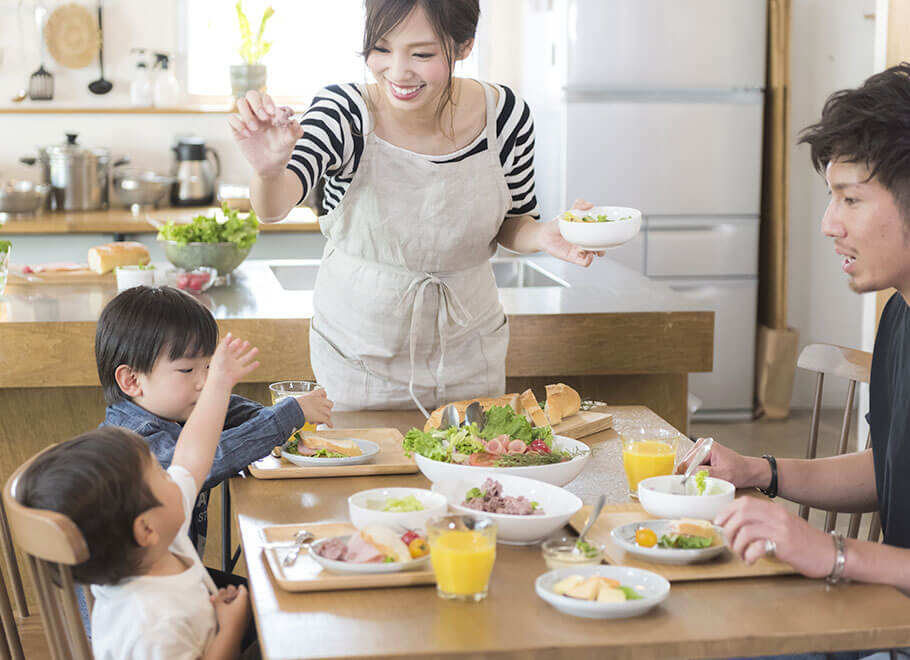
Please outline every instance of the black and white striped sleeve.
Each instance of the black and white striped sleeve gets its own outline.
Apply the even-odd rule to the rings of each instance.
[[[303,188],[302,201],[323,176],[340,177],[351,176],[356,169],[363,147],[363,99],[353,85],[330,85],[319,91],[300,121],[305,132],[295,146],[287,167],[299,177]]]
[[[506,86],[499,86],[500,96],[497,111],[497,135],[500,151],[500,161],[504,169],[506,181],[512,197],[512,205],[506,217],[529,215],[538,220],[540,216],[535,190],[534,153],[535,140],[533,119],[529,107],[524,100]]]

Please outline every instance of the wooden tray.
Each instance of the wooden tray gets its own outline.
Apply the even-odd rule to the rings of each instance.
[[[292,547],[295,533],[302,528],[308,530],[318,539],[355,533],[356,529],[349,523],[340,522],[336,523],[306,523],[263,527],[260,532],[266,544],[262,551],[276,584],[286,591],[298,592],[379,588],[436,584],[432,569],[407,571],[396,573],[344,575],[332,573],[323,569],[308,553],[305,549],[301,551],[295,563],[290,568],[283,565],[282,560]]]
[[[606,561],[611,564],[633,567],[648,570],[661,575],[671,582],[684,581],[758,577],[763,576],[793,574],[797,572],[788,565],[776,559],[763,558],[750,566],[737,557],[728,549],[717,558],[707,562],[680,566],[650,562],[629,556],[612,542],[611,533],[613,528],[632,522],[655,519],[644,511],[639,502],[630,502],[625,504],[609,505],[605,507],[587,535],[587,539],[604,546]],[[587,521],[591,511],[591,506],[585,506],[571,518],[570,525],[578,532]]]
[[[115,272],[99,274],[87,268],[82,268],[77,270],[59,271],[53,271],[24,274],[19,267],[12,267],[8,273],[8,285],[15,285],[68,284],[116,283]]]
[[[369,429],[343,429],[319,431],[319,435],[327,437],[351,437],[373,441],[379,445],[380,451],[372,461],[360,465],[334,466],[298,466],[284,459],[268,456],[251,464],[248,469],[252,476],[262,479],[278,479],[395,474],[406,474],[419,472],[417,466],[413,459],[405,456],[402,449],[403,435],[395,428],[371,428]]]
[[[612,414],[599,410],[594,409],[586,411],[581,411],[564,419],[552,427],[555,434],[562,435],[576,440],[594,434],[612,427],[613,421]]]

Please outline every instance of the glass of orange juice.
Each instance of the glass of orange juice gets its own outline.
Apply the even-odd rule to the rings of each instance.
[[[273,405],[286,398],[293,396],[298,396],[322,387],[315,381],[290,380],[272,383],[269,387],[272,405]],[[311,432],[316,431],[316,424],[305,422],[301,430]]]
[[[622,455],[631,497],[637,498],[638,485],[640,481],[649,477],[672,474],[675,462],[679,434],[665,429],[650,430],[645,428],[637,428],[621,433],[623,448]]]
[[[446,515],[428,521],[427,528],[432,566],[437,582],[437,593],[442,598],[476,602],[486,597],[491,573],[495,559],[496,533],[496,523],[490,518],[479,516]]]

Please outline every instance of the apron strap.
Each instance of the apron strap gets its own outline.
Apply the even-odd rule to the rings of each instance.
[[[485,96],[486,110],[486,131],[487,148],[498,155],[496,130],[497,122],[496,110],[497,106],[495,91],[489,83],[479,81],[483,88]]]

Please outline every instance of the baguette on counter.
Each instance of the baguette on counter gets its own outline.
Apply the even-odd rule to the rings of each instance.
[[[110,243],[90,248],[88,252],[88,258],[89,268],[96,273],[103,274],[113,271],[117,266],[140,265],[147,265],[150,261],[150,256],[147,248],[139,242],[128,241]]]

